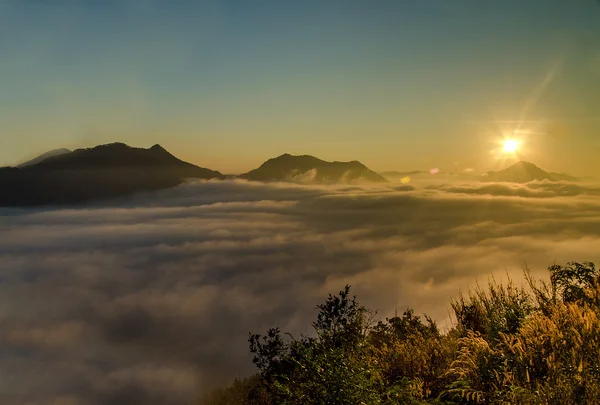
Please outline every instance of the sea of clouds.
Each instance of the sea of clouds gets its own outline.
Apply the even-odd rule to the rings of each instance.
[[[315,186],[277,183],[265,184],[241,181],[190,182],[171,190],[73,209],[0,210],[0,404],[184,404],[211,388],[254,372],[247,346],[248,334],[276,326],[296,334],[309,332],[317,304],[349,283],[361,302],[385,317],[410,307],[449,326],[449,300],[476,283],[485,284],[492,275],[502,281],[508,275],[521,283],[525,263],[536,277],[546,277],[546,267],[556,262],[600,260],[600,186],[592,184],[535,182],[524,185],[493,183],[445,183],[427,182],[406,184]]]

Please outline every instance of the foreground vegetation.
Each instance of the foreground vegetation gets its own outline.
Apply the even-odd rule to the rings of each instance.
[[[591,262],[550,266],[550,282],[535,281],[526,272],[527,286],[519,289],[512,283],[503,286],[491,281],[487,288],[478,288],[452,302],[456,322],[450,331],[442,333],[431,318],[416,316],[412,310],[384,321],[374,322],[372,313],[358,303],[347,285],[337,296],[330,295],[324,303],[318,306],[319,314],[313,325],[314,335],[286,339],[279,329],[270,329],[265,336],[250,334],[249,342],[259,374],[243,380],[236,380],[231,387],[215,391],[201,402],[207,405],[263,405],[330,404],[335,405],[451,404],[600,404],[600,273]]]

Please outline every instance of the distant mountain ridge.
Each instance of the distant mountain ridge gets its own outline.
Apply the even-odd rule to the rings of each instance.
[[[32,206],[73,204],[129,195],[137,192],[157,190],[180,185],[186,178],[215,179],[225,179],[220,172],[196,166],[178,159],[159,145],[155,145],[148,149],[131,147],[122,143],[114,143],[86,149],[78,149],[72,152],[49,156],[33,164],[14,168],[0,168],[0,206]]]
[[[347,183],[385,183],[387,179],[358,161],[340,162],[328,162],[309,155],[292,155],[287,153],[265,161],[260,167],[238,176],[226,176],[217,171],[197,166],[179,159],[159,145],[155,145],[148,149],[132,147],[122,143],[114,143],[70,151],[66,149],[57,149],[41,155],[16,167],[0,167],[0,207],[34,206],[76,204],[110,198],[125,196],[138,192],[158,190],[179,185],[187,178],[216,179],[238,178],[262,182],[277,181],[316,184]],[[532,181],[576,181],[575,177],[560,173],[546,172],[532,163],[521,161],[503,170],[487,172],[479,179],[490,182],[509,182],[524,183]],[[393,177],[419,175],[428,173],[423,171],[406,172],[383,172]]]
[[[204,168],[182,161],[157,144],[148,149],[132,147],[122,143],[111,143],[90,148],[78,149],[68,154],[49,157],[38,163],[35,168],[54,169],[76,169],[125,168],[156,168],[176,170],[182,174],[188,174],[192,177],[210,178],[223,176],[220,172]]]
[[[237,177],[255,181],[277,181],[307,183],[342,183],[359,182],[380,183],[389,181],[384,177],[373,171],[358,161],[342,162],[328,162],[309,155],[291,155],[286,153],[275,158],[270,159],[263,163],[260,167]]]
[[[551,181],[577,181],[575,177],[560,173],[546,172],[532,163],[523,161],[520,161],[505,169],[496,172],[492,171],[485,173],[482,177],[484,181],[503,182],[526,183],[532,181],[540,181],[544,180]]]
[[[22,163],[17,166],[17,167],[21,168],[34,165],[43,161],[51,157],[63,155],[72,152],[68,149],[64,148],[55,149],[42,154],[32,159]]]

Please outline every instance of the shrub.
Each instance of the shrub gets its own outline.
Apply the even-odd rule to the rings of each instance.
[[[349,285],[317,307],[320,313],[313,324],[314,337],[284,338],[278,329],[270,329],[265,336],[250,334],[249,345],[260,374],[246,380],[237,380],[229,389],[216,391],[206,405],[225,405],[235,403],[246,405],[307,405],[492,404],[554,405],[563,404],[597,404],[600,398],[600,273],[591,262],[550,266],[550,282],[535,282],[526,271],[527,288],[518,288],[510,281],[504,286],[491,281],[485,289],[477,287],[466,296],[461,295],[451,304],[457,321],[455,327],[442,334],[434,321],[426,316],[422,319],[409,309],[402,314],[373,325],[370,321],[370,312],[351,297]]]
[[[457,322],[457,328],[464,337],[470,331],[478,333],[489,342],[497,341],[501,333],[513,334],[517,331],[524,319],[534,311],[533,300],[531,294],[523,288],[517,288],[510,279],[505,287],[492,280],[488,283],[487,290],[477,287],[471,291],[468,297],[461,295],[451,303]]]
[[[285,343],[278,329],[271,329],[265,337],[257,334],[249,336],[250,349],[254,356],[253,360],[259,369],[263,384],[274,403],[283,405],[300,404],[332,404],[349,405],[378,403],[378,376],[369,363],[366,341],[367,319],[367,310],[358,304],[355,298],[349,295],[350,287],[346,286],[337,296],[330,295],[324,304],[317,307],[320,311],[313,326],[317,337],[302,337]]]

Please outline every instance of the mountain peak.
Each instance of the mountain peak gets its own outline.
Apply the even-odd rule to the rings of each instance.
[[[508,169],[513,168],[517,168],[534,169],[543,170],[534,164],[530,162],[524,161],[520,161],[510,166]]]
[[[518,183],[526,183],[532,181],[540,181],[544,180],[553,181],[573,181],[577,179],[567,175],[547,172],[532,163],[524,161],[520,161],[504,169],[496,172],[492,171],[485,174],[487,181],[513,182]]]
[[[182,183],[186,178],[219,179],[225,178],[221,173],[185,162],[170,154],[158,144],[148,149],[129,146],[123,143],[117,142],[48,157],[37,163],[21,168],[3,170],[0,174],[0,184],[3,184],[3,192],[0,196],[0,206],[26,206],[68,204],[129,195],[136,192],[156,190],[175,186]],[[22,184],[33,184],[33,187],[23,187]]]
[[[59,169],[69,169],[73,170],[90,169],[121,168],[119,169],[130,168],[129,169],[145,167],[151,169],[160,168],[172,170],[176,168],[180,171],[194,171],[196,166],[190,164],[182,161],[168,152],[158,144],[147,149],[145,148],[133,147],[121,142],[116,142],[97,146],[89,148],[78,149],[71,153],[53,157],[46,159],[36,166],[42,166],[48,170]],[[220,174],[213,176],[220,177]]]
[[[115,142],[111,143],[99,145],[89,149],[104,149],[108,148],[115,149],[131,149],[132,147],[124,143],[120,142]]]
[[[266,161],[258,168],[238,177],[259,181],[286,181],[308,183],[325,183],[352,182],[356,181],[367,182],[386,182],[387,180],[383,177],[369,169],[361,163],[357,161],[345,162],[328,162],[310,155],[292,155],[284,152],[284,154]]]

